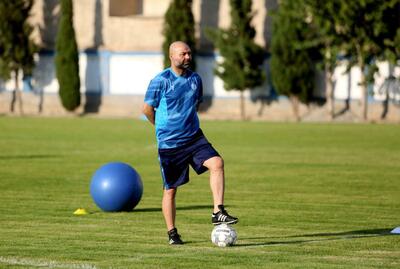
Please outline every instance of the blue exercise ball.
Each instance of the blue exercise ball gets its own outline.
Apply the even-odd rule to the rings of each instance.
[[[140,176],[135,169],[126,163],[118,162],[113,162],[101,166],[95,173],[92,178],[90,186],[90,193],[96,205],[101,209],[108,212],[125,211],[132,211],[135,206],[139,203],[143,192],[143,185]]]

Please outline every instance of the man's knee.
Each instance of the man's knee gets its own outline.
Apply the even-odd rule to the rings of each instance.
[[[204,164],[209,170],[223,170],[224,168],[224,160],[219,156],[215,156],[217,157],[213,157],[207,160]]]
[[[175,197],[176,193],[176,189],[175,188],[171,188],[169,189],[164,189],[164,196],[165,198],[173,200]]]

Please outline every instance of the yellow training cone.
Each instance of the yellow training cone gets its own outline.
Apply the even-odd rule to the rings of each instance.
[[[77,215],[85,215],[89,213],[83,208],[79,208],[72,214]]]

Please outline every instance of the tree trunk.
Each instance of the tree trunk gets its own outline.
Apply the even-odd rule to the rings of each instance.
[[[384,99],[382,104],[383,106],[383,110],[381,115],[381,119],[385,119],[389,109],[389,90],[387,89],[385,89],[385,99]]]
[[[383,110],[381,115],[381,119],[385,119],[389,111],[389,104],[390,98],[391,84],[393,79],[395,79],[394,74],[393,76],[394,70],[394,65],[390,63],[389,64],[389,74],[388,78],[386,78],[381,88],[384,92],[385,94],[385,98],[382,104],[383,106]]]
[[[292,95],[291,94],[290,99],[292,106],[294,114],[295,119],[298,123],[300,121],[299,108],[299,99],[296,95]]]
[[[22,116],[24,114],[23,109],[22,95],[20,90],[19,87],[19,70],[17,69],[13,71],[15,75],[14,77],[15,83],[15,88],[12,94],[12,98],[10,107],[10,111],[13,113],[15,110],[15,105],[17,101],[19,105],[19,111]]]
[[[244,92],[242,91],[240,91],[240,108],[241,120],[245,120],[246,118],[245,107]]]
[[[360,82],[359,84],[361,88],[361,97],[360,101],[361,105],[361,110],[362,118],[365,122],[368,118],[368,96],[366,79],[365,70],[365,63],[362,55],[361,48],[357,47],[358,59],[358,65],[360,69]]]
[[[335,115],[334,104],[334,95],[333,76],[333,72],[330,67],[327,66],[326,69],[325,73],[326,93],[326,99],[327,103],[326,103],[328,111],[328,114],[331,120],[333,120]]]
[[[362,65],[360,66],[361,70],[361,74],[360,79],[361,79],[360,83],[361,89],[361,101],[362,117],[365,122],[368,118],[368,94],[366,81],[366,77],[364,71],[364,65]]]
[[[44,95],[44,90],[42,86],[39,90],[38,88],[39,99],[38,108],[38,114],[41,114],[43,111]]]

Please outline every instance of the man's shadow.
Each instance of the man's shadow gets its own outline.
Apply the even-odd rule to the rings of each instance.
[[[380,228],[382,229],[360,230],[342,232],[322,233],[308,234],[296,235],[280,237],[255,237],[239,238],[241,240],[245,241],[250,241],[250,243],[242,243],[236,244],[235,247],[267,246],[276,245],[280,245],[301,244],[308,243],[329,241],[346,240],[375,237],[388,236],[393,235],[389,232],[393,229],[391,228]],[[251,241],[257,241],[265,239],[265,241],[252,243]],[[281,240],[274,240],[274,238],[277,238]]]

